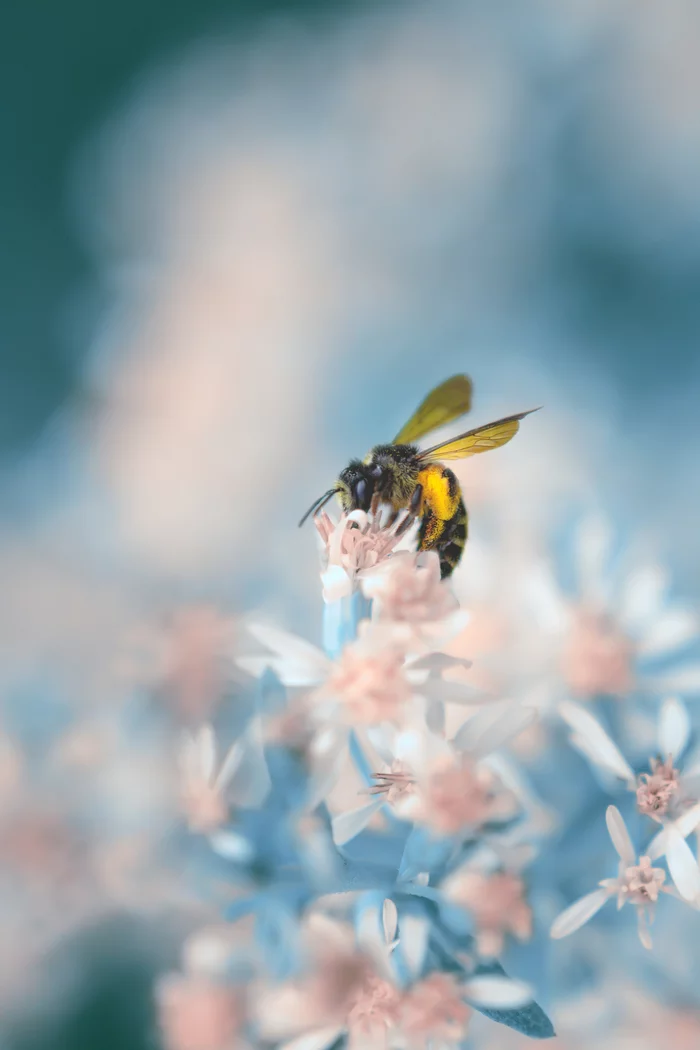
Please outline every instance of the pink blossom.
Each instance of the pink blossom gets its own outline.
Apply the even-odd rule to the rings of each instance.
[[[235,989],[207,977],[173,973],[160,980],[156,988],[156,999],[159,1021],[165,1050],[233,1050],[244,1045],[240,1037],[244,1018],[244,1012],[239,994]]]
[[[508,815],[513,811],[514,801],[509,792],[503,791],[499,782],[490,770],[475,763],[466,755],[444,756],[434,762],[419,784],[419,790],[402,805],[398,807],[400,812],[420,823],[426,824],[439,835],[455,835],[462,831]]]
[[[358,579],[368,572],[375,569],[401,544],[407,542],[407,525],[412,522],[405,515],[389,525],[383,524],[381,513],[366,513],[362,511],[354,511],[349,514],[342,514],[336,525],[324,511],[314,519],[324,546],[322,579],[324,600],[330,602],[352,593]]]
[[[632,669],[634,648],[631,642],[606,615],[583,608],[574,613],[562,656],[562,667],[564,678],[573,693],[583,698],[590,698],[599,694],[626,695],[634,685]]]
[[[330,1046],[342,1034],[347,1034],[350,1047],[359,1050],[369,1046],[386,1046],[388,1031],[397,1026],[402,995],[391,980],[388,964],[389,947],[379,930],[366,928],[358,946],[352,926],[331,919],[321,914],[313,913],[307,919],[302,933],[308,960],[307,972],[295,980],[261,989],[256,999],[256,1014],[259,1033],[265,1041],[275,1041],[303,1033],[319,1033],[319,1045]]]
[[[457,609],[457,603],[445,582],[441,580],[438,554],[431,552],[426,555],[406,555],[394,557],[385,569],[383,584],[379,590],[382,619],[413,624],[444,619]]]
[[[387,1031],[398,1025],[401,999],[399,992],[393,984],[367,967],[351,992],[349,1008],[346,1021],[351,1046],[356,1046],[360,1050],[368,1043],[381,1041]]]
[[[521,940],[528,940],[532,931],[532,912],[524,898],[524,885],[520,878],[508,872],[497,872],[489,875],[474,871],[465,870],[456,872],[447,882],[445,891],[449,899],[467,908],[473,914],[477,931],[477,941],[480,953],[489,956],[499,955],[502,950],[506,934],[512,934]]]
[[[633,845],[623,819],[616,807],[609,806],[606,813],[606,822],[611,839],[620,859],[617,877],[601,880],[600,888],[579,899],[557,917],[549,934],[556,939],[568,936],[592,918],[612,896],[617,896],[618,909],[626,903],[632,904],[637,911],[639,937],[643,946],[650,950],[652,945],[649,927],[660,892],[671,893],[675,892],[664,885],[666,876],[662,869],[653,867],[651,858],[644,854],[637,862]],[[683,896],[690,900],[696,889],[697,879],[689,875],[686,854],[691,854],[683,840],[675,834],[667,851],[669,867]],[[691,866],[695,861],[690,857]]]
[[[345,647],[339,659],[334,666],[324,686],[324,692],[332,694],[345,710],[347,721],[351,724],[372,724],[387,721],[395,722],[399,719],[412,694],[412,689],[404,670],[405,656],[394,648],[372,649],[358,642]]]
[[[678,770],[674,768],[672,755],[664,762],[654,758],[650,760],[651,774],[641,774],[638,779],[638,785],[636,790],[637,804],[640,812],[657,820],[666,814],[672,801],[679,791],[680,786]]]
[[[405,993],[401,1003],[399,1024],[409,1050],[427,1050],[434,1045],[446,1047],[460,1045],[465,1039],[472,1011],[463,998],[463,992],[453,974],[434,972]]]

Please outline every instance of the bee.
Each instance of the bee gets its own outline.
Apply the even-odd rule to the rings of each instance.
[[[334,495],[338,496],[344,511],[376,511],[380,503],[391,506],[391,521],[396,521],[401,511],[408,512],[402,528],[420,519],[417,543],[418,551],[437,551],[442,579],[448,577],[459,563],[467,540],[468,515],[456,475],[439,461],[461,459],[499,447],[512,439],[517,432],[521,420],[537,408],[509,416],[466,432],[422,451],[414,444],[431,432],[468,412],[471,406],[472,382],[466,375],[455,375],[430,392],[391,444],[376,445],[363,460],[352,460],[339,475],[335,485],[315,501],[298,524],[302,526],[309,516],[318,512]]]

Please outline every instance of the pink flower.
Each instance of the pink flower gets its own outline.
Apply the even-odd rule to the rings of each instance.
[[[641,774],[638,779],[638,785],[636,791],[637,803],[639,811],[656,819],[665,815],[672,801],[679,791],[679,772],[673,767],[673,759],[670,755],[666,762],[655,759],[650,760],[651,774]]]
[[[601,880],[599,889],[581,898],[561,913],[552,925],[550,936],[556,939],[568,936],[592,918],[612,896],[617,896],[618,909],[626,903],[634,904],[637,911],[639,936],[644,948],[651,949],[652,945],[649,927],[660,892],[674,893],[664,885],[666,876],[662,869],[654,868],[650,856],[643,856],[635,863],[636,855],[623,819],[616,807],[611,806],[607,808],[606,819],[609,834],[620,859],[617,878]],[[692,881],[694,890],[700,880],[689,873],[688,864],[695,865],[686,842],[671,835],[672,841],[667,851],[669,866],[682,895]]]
[[[244,1013],[240,997],[236,990],[209,977],[172,973],[161,979],[156,988],[156,998],[160,1028],[166,1050],[234,1050],[245,1045],[240,1037],[244,1018]]]
[[[323,691],[333,695],[346,712],[347,720],[352,724],[374,724],[386,721],[397,722],[412,694],[412,689],[404,670],[405,656],[393,648],[375,649],[359,642],[345,647],[326,682]]]
[[[486,956],[494,956],[501,953],[506,935],[510,933],[523,941],[528,939],[532,932],[532,912],[524,898],[524,886],[522,880],[516,875],[506,872],[486,874],[476,871],[463,870],[457,872],[447,880],[444,890],[449,899],[467,908],[474,917],[477,933],[477,942],[480,953]]]
[[[570,741],[590,762],[618,779],[635,792],[639,811],[660,823],[674,817],[696,801],[698,793],[698,767],[691,767],[687,773],[681,773],[675,764],[681,758],[689,740],[691,731],[690,719],[685,705],[677,699],[669,698],[661,705],[658,727],[658,743],[660,752],[668,756],[666,761],[650,758],[651,773],[636,777],[630,765],[602,725],[588,709],[569,701],[559,704],[559,712],[572,731]]]
[[[446,581],[441,580],[438,554],[434,552],[399,552],[379,566],[377,570],[363,575],[362,588],[365,595],[374,600],[373,615],[389,641],[393,640],[415,650],[441,648],[463,629],[469,619],[468,614],[459,610],[459,605]]]
[[[464,992],[453,974],[435,972],[416,984],[405,993],[401,1003],[399,1024],[409,1050],[428,1050],[435,1045],[447,1048],[461,1044],[465,1039],[472,1011],[464,1001]]]
[[[607,615],[583,608],[574,612],[562,656],[562,670],[564,679],[573,693],[579,697],[588,699],[600,694],[625,696],[634,685],[632,666],[635,648]]]
[[[344,1033],[348,1038],[348,1046],[356,1050],[372,1047],[386,1047],[388,1034],[398,1024],[401,996],[392,979],[389,964],[389,946],[379,929],[364,927],[357,944],[352,926],[313,912],[307,917],[303,937],[309,961],[308,970],[300,979],[260,990],[256,1005],[259,1034],[267,1042],[293,1037],[285,1048],[309,1045],[319,1050],[331,1045]]]
[[[336,525],[324,511],[316,517],[315,524],[324,545],[324,569],[321,576],[325,602],[332,602],[352,593],[358,580],[384,562],[397,547],[410,543],[406,528],[410,521],[405,515],[388,526],[382,524],[381,513],[366,513],[362,511],[354,511],[348,514],[343,513]]]

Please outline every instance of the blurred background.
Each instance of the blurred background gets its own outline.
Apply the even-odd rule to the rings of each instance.
[[[0,243],[0,564],[4,599],[0,616],[3,831],[0,838],[13,940],[2,1010],[7,1047],[154,1045],[149,976],[175,953],[176,925],[168,908],[177,891],[130,878],[170,817],[168,734],[153,704],[154,683],[203,673],[181,654],[217,645],[242,610],[262,608],[316,639],[321,608],[313,530],[297,533],[296,521],[349,457],[392,437],[427,390],[453,372],[468,371],[475,384],[474,422],[543,404],[509,451],[463,469],[475,538],[541,553],[583,510],[605,508],[619,529],[654,547],[690,600],[700,595],[697,543],[700,367],[700,8],[691,0],[572,0],[348,3],[124,0],[117,6],[33,0],[7,6],[0,31],[1,238]],[[174,722],[192,716],[184,686]],[[62,878],[71,885],[70,903],[53,895]]]

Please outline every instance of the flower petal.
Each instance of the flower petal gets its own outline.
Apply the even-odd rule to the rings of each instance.
[[[382,921],[385,939],[388,944],[394,941],[396,934],[398,919],[397,907],[391,897],[384,900],[382,912]]]
[[[569,935],[577,930],[587,922],[599,911],[609,898],[608,892],[604,889],[600,888],[577,900],[560,914],[554,922],[550,930],[550,936],[554,939],[560,939]]]
[[[410,914],[406,914],[401,917],[399,932],[399,943],[402,956],[413,978],[418,976],[422,971],[430,933],[430,924],[424,916]]]
[[[675,827],[671,826],[668,830],[668,834],[666,842],[666,858],[672,879],[679,892],[684,899],[691,902],[696,902],[700,897],[700,869],[693,853],[682,835]]]
[[[689,739],[691,728],[689,715],[683,702],[673,697],[665,700],[662,706],[659,721],[659,741],[661,753],[664,758],[670,754],[675,760],[682,754],[686,747]]]
[[[209,723],[201,726],[196,736],[197,757],[201,776],[208,782],[212,780],[216,763],[216,743],[213,728]]]
[[[297,1037],[279,1046],[278,1050],[325,1050],[336,1042],[343,1033],[343,1028],[335,1026],[317,1030]]]
[[[331,821],[333,842],[338,846],[344,845],[365,829],[373,817],[384,805],[385,799],[380,797],[367,804],[351,811],[336,815]]]
[[[306,805],[308,809],[313,809],[324,800],[336,783],[343,763],[347,757],[347,734],[334,727],[329,727],[315,737],[309,750],[310,777]]]
[[[235,832],[223,831],[212,834],[209,838],[211,845],[215,852],[226,859],[239,863],[247,863],[253,858],[254,851],[250,843],[244,836]]]
[[[271,780],[264,753],[262,726],[259,718],[253,717],[249,723],[243,735],[230,750],[222,766],[216,783],[226,788],[226,795],[238,806],[254,808],[262,804],[271,789]]]
[[[700,628],[697,617],[692,611],[684,609],[671,609],[661,614],[650,623],[649,627],[645,630],[637,645],[637,653],[643,657],[655,657],[671,653],[697,638]]]
[[[518,735],[538,718],[534,708],[524,707],[520,704],[505,701],[485,706],[464,723],[454,738],[454,746],[461,751],[466,751],[475,758],[482,757],[499,748]]]
[[[307,672],[307,680],[309,684],[323,680],[327,676],[331,663],[321,650],[307,641],[276,627],[257,623],[250,623],[246,625],[250,634],[284,661],[288,662],[296,668],[305,668]]]
[[[328,569],[321,574],[321,578],[324,602],[331,603],[346,597],[352,593],[352,582],[345,569],[338,565],[330,565]]]
[[[515,1009],[533,1001],[533,993],[532,988],[523,982],[495,974],[483,974],[471,978],[464,983],[463,988],[466,999],[482,1008],[505,1009]]]
[[[689,697],[700,697],[700,663],[690,663],[666,674],[653,677],[645,677],[643,681],[645,686],[653,691],[664,693],[679,693]]]
[[[667,585],[667,574],[661,566],[652,564],[637,568],[628,575],[623,585],[619,613],[621,625],[633,634],[641,631],[644,625],[658,614]]]
[[[626,781],[634,781],[634,773],[629,764],[597,719],[580,705],[570,701],[563,701],[558,708],[560,715],[575,732],[571,740],[592,761]]]
[[[543,561],[529,569],[521,578],[520,585],[522,596],[527,606],[531,611],[538,627],[547,633],[556,634],[565,630],[570,617],[570,610],[559,589],[551,566]]]
[[[668,834],[671,829],[675,829],[682,838],[686,838],[690,834],[700,825],[700,802],[689,809],[676,820],[662,829],[654,838],[646,850],[646,854],[653,860],[663,856],[666,851],[668,840]]]
[[[628,866],[634,864],[636,857],[636,853],[624,821],[616,806],[608,806],[606,813],[606,824],[613,844],[621,860]]]
[[[607,597],[606,572],[612,545],[612,531],[609,521],[601,515],[591,515],[583,520],[577,528],[575,540],[575,555],[577,566],[579,592],[584,600],[605,601]]]
[[[638,935],[642,946],[648,950],[652,950],[652,941],[650,932],[648,915],[643,907],[637,908],[637,915]]]

